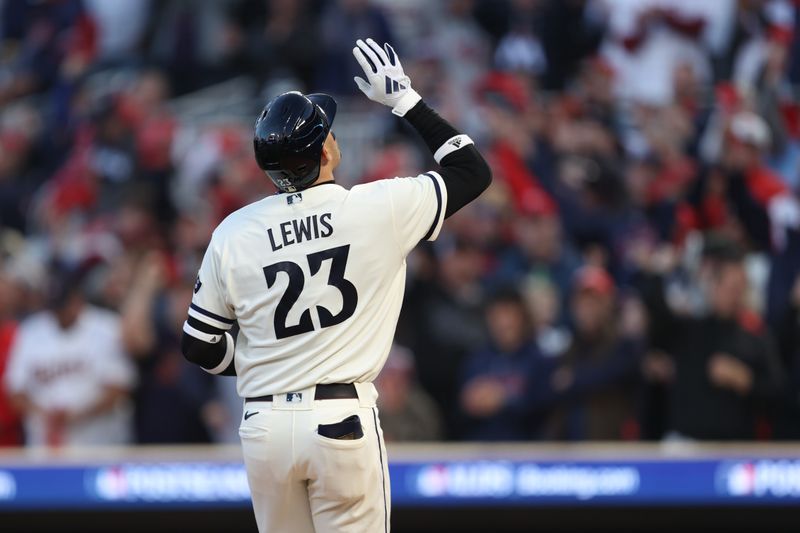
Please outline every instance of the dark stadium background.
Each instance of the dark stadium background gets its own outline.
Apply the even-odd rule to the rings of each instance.
[[[797,530],[800,495],[800,321],[800,104],[800,2],[784,0],[0,0],[0,531],[254,531],[246,493],[194,490],[189,475],[242,477],[236,430],[242,408],[231,379],[213,379],[181,359],[178,340],[199,263],[213,227],[231,211],[274,191],[251,155],[253,120],[268,99],[287,90],[331,93],[340,105],[334,128],[344,156],[335,178],[345,186],[424,171],[434,165],[424,146],[403,122],[359,93],[352,79],[359,69],[350,52],[356,37],[393,43],[414,86],[431,106],[472,137],[493,168],[494,184],[480,199],[447,221],[437,243],[419,246],[409,258],[406,298],[392,353],[376,385],[392,464],[395,531]],[[70,288],[117,318],[120,352],[133,372],[115,407],[128,432],[96,436],[95,447],[70,441],[68,413],[15,374],[15,335],[36,313],[47,313]],[[22,399],[48,411],[43,437],[26,430]]]

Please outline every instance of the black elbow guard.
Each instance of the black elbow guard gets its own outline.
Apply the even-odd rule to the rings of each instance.
[[[184,332],[182,337],[181,344],[182,353],[188,361],[199,366],[210,373],[215,374],[235,375],[235,372],[232,373],[234,348],[232,338],[226,333],[219,342],[212,344],[196,338]]]

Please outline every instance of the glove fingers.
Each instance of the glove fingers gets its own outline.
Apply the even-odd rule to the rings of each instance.
[[[376,43],[373,39],[369,38],[366,41],[368,45],[372,48],[378,57],[381,61],[383,65],[390,65],[387,55],[384,51],[382,47]]]
[[[354,80],[359,89],[366,95],[369,96],[369,94],[371,90],[371,85],[363,79],[359,77],[354,77]]]
[[[366,76],[369,77],[369,75],[377,72],[377,70],[364,54],[359,48],[353,48],[353,54],[356,59],[362,68]]]
[[[362,40],[360,39],[356,41],[356,44],[360,50],[365,56],[368,59],[374,64],[376,68],[372,71],[376,74],[378,70],[377,67],[383,64],[382,63],[372,48]]]
[[[393,48],[389,43],[385,43],[384,46],[385,52],[389,61],[391,65],[396,66],[398,62],[397,60],[397,56]]]

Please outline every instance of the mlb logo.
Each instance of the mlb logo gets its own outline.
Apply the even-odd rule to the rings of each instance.
[[[302,401],[302,393],[298,392],[293,392],[291,393],[287,393],[286,396],[286,402],[289,403],[301,403]]]
[[[302,202],[302,194],[300,193],[294,193],[296,194],[291,194],[287,196],[287,204],[290,205]]]

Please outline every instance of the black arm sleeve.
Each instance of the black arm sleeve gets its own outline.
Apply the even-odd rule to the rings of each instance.
[[[227,340],[223,331],[208,325],[189,316],[188,321],[191,326],[201,331],[212,334],[221,334],[221,338],[217,343],[212,344],[196,338],[184,332],[182,336],[181,345],[182,353],[187,360],[192,363],[198,365],[207,370],[212,369],[219,365],[222,361],[226,352],[227,346]],[[227,368],[217,375],[226,375],[231,376],[236,374],[234,363],[232,359]]]
[[[470,144],[449,154],[442,159],[440,173],[447,189],[447,205],[444,217],[448,217],[476,198],[488,187],[492,180],[491,171],[488,165],[474,145]],[[433,154],[450,139],[455,136],[460,135],[458,131],[421,100],[403,116],[413,126],[423,139]]]

